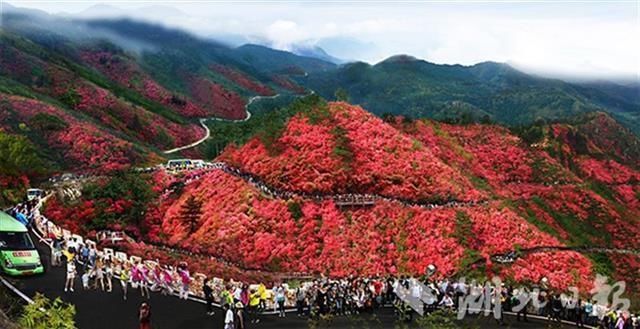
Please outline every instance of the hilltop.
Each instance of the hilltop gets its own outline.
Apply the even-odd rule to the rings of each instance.
[[[29,179],[39,180],[63,171],[102,173],[137,166],[154,165],[168,157],[162,151],[191,143],[205,136],[205,129],[198,123],[199,118],[216,118],[222,120],[241,120],[247,118],[246,108],[251,98],[257,96],[295,95],[306,92],[304,88],[291,81],[289,76],[335,66],[329,63],[257,46],[230,48],[212,41],[199,39],[182,32],[150,24],[126,20],[104,21],[78,21],[62,19],[39,12],[9,8],[3,15],[3,28],[0,33],[0,131],[7,139],[5,147],[18,145],[30,150],[30,162],[39,165],[3,171],[0,180],[5,191],[1,204],[20,194],[7,191],[22,189],[29,185]],[[204,156],[204,150],[194,148],[181,153],[198,159]],[[267,67],[262,59],[269,57],[271,65]]]
[[[333,99],[338,91],[351,102],[360,105],[378,115],[390,114],[418,118],[427,117],[440,120],[459,121],[491,121],[513,126],[533,124],[537,121],[550,122],[569,119],[575,116],[596,111],[606,112],[638,135],[640,131],[640,85],[624,86],[611,83],[578,84],[526,74],[504,63],[486,62],[471,66],[453,65],[439,65],[404,55],[398,55],[373,65],[359,62],[342,65],[337,69],[297,78],[298,82],[328,99]]]
[[[541,246],[594,246],[636,249],[640,210],[638,202],[640,174],[634,154],[604,144],[590,134],[604,135],[625,130],[603,113],[583,118],[578,122],[540,126],[540,136],[531,142],[501,126],[489,124],[454,125],[428,120],[410,120],[399,117],[378,118],[359,107],[343,103],[325,103],[318,101],[298,107],[281,126],[254,131],[255,135],[244,143],[228,148],[218,158],[242,174],[217,170],[183,178],[167,176],[160,172],[151,176],[155,191],[173,190],[151,201],[150,211],[139,229],[140,238],[153,244],[161,244],[214,256],[226,264],[218,268],[207,266],[206,270],[222,276],[253,270],[253,278],[296,272],[337,276],[355,275],[422,274],[427,264],[436,264],[440,276],[465,275],[475,277],[497,272],[512,281],[536,283],[545,275],[556,289],[573,285],[587,289],[596,273],[611,275],[637,287],[630,274],[638,270],[638,257],[578,253],[566,251],[543,254],[524,254],[513,264],[503,265],[490,261],[492,255]],[[342,206],[332,195],[375,195],[374,205]],[[66,212],[64,204],[56,201],[48,208],[49,214],[63,222],[76,223],[88,220]],[[190,223],[183,215],[194,199],[201,214],[197,223]],[[638,145],[638,138],[629,132],[617,145]],[[582,138],[588,141],[589,149],[579,149],[573,141]],[[94,211],[90,205],[78,212],[85,215]],[[137,245],[129,251],[148,252]],[[172,188],[179,182],[190,182],[177,189]]]

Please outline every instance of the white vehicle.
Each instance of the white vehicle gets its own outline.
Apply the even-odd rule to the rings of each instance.
[[[29,201],[36,200],[42,198],[45,194],[43,190],[34,188],[31,188],[27,190],[27,198]]]
[[[202,160],[198,159],[196,160],[191,160],[194,168],[204,168],[205,166],[205,162]]]
[[[172,160],[167,161],[167,168],[172,169],[183,169],[192,168],[193,164],[192,160],[188,159],[176,159]]]
[[[70,173],[65,173],[61,175],[60,179],[63,181],[68,181],[73,179],[74,178],[74,174]]]

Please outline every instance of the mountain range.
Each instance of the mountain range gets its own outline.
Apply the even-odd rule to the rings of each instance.
[[[273,73],[285,73],[287,81],[279,81],[290,85],[293,77],[296,85],[313,90],[327,99],[333,99],[337,90],[343,91],[351,102],[361,105],[378,115],[389,114],[452,120],[459,119],[463,114],[475,120],[484,119],[511,125],[527,125],[539,120],[552,121],[566,119],[582,112],[605,111],[636,133],[640,132],[640,85],[637,81],[628,85],[602,81],[575,83],[528,74],[503,63],[487,62],[471,66],[453,65],[439,65],[405,55],[394,56],[374,65],[361,62],[346,63],[328,54],[316,45],[294,45],[291,52],[275,50],[264,46],[247,44],[239,47],[231,47],[215,40],[198,38],[181,31],[138,21],[111,19],[62,19],[42,13],[12,8],[5,13],[5,30],[19,34],[42,44],[60,43],[59,38],[71,39],[73,43],[85,43],[89,40],[108,40],[126,53],[134,53],[136,58],[161,83],[185,92],[184,84],[174,81],[176,76],[205,70],[213,63],[234,67],[262,83],[269,83]]]
[[[640,202],[640,100],[636,86],[601,81],[576,83],[530,75],[505,64],[488,62],[470,66],[434,64],[402,54],[373,65],[361,62],[336,64],[324,50],[288,52],[259,45],[231,46],[169,28],[132,20],[79,20],[14,9],[4,12],[0,41],[0,204],[14,203],[28,186],[65,171],[88,173],[99,178],[84,188],[81,200],[51,199],[44,210],[50,219],[75,232],[90,234],[99,229],[123,229],[143,243],[130,245],[128,252],[166,260],[172,256],[152,245],[162,243],[178,248],[219,257],[201,262],[189,259],[195,271],[235,278],[262,273],[298,272],[339,276],[351,275],[422,274],[427,264],[436,264],[441,275],[497,273],[519,282],[537,283],[546,275],[554,288],[565,289],[570,283],[586,289],[597,272],[626,280],[637,291],[638,256],[586,255],[565,251],[548,255],[525,254],[512,265],[492,264],[492,255],[539,246],[599,246],[638,249]],[[212,135],[205,143],[174,155],[225,162],[233,171],[214,170],[196,175],[140,174],[126,169],[156,165],[173,156],[164,152],[206,137],[209,130]],[[356,194],[376,197],[374,204],[342,206],[338,197]],[[187,204],[200,205],[201,219],[196,225],[185,223],[182,213]],[[199,118],[217,118],[202,125]],[[268,97],[267,106],[254,100]]]

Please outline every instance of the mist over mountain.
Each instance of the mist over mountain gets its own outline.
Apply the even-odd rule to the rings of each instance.
[[[451,120],[464,116],[477,120],[484,119],[512,125],[529,124],[538,120],[562,120],[581,113],[604,110],[635,132],[640,130],[640,90],[637,83],[622,84],[606,81],[584,81],[574,83],[527,74],[507,64],[491,62],[480,63],[472,66],[434,64],[408,55],[396,55],[373,65],[360,62],[344,63],[314,44],[302,44],[292,47],[291,51],[283,51],[256,44],[247,44],[236,47],[208,38],[201,38],[180,30],[129,19],[64,19],[38,11],[10,8],[4,14],[5,30],[20,34],[49,47],[57,48],[64,47],[64,40],[88,44],[101,40],[107,40],[128,52],[135,54],[155,78],[166,85],[172,85],[179,90],[185,90],[184,84],[174,82],[172,77],[209,69],[212,63],[232,66],[264,83],[272,81],[274,75],[284,74],[278,83],[299,84],[296,90],[310,89],[329,99],[334,98],[337,90],[344,90],[349,100],[379,115],[390,114]]]

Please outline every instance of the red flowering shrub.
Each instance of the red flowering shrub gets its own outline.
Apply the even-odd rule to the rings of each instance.
[[[81,53],[82,59],[108,77],[121,85],[134,90],[148,98],[172,109],[183,116],[200,118],[216,116],[227,119],[241,119],[245,116],[243,99],[234,93],[225,90],[220,86],[202,78],[189,77],[185,78],[192,90],[190,95],[172,92],[159,84],[136,63],[134,59],[122,54],[116,54],[106,51],[98,51],[86,50]],[[247,78],[238,72],[226,68],[222,73],[231,80],[246,88],[253,90],[261,94],[268,95],[272,94],[269,88]]]
[[[300,114],[291,119],[277,142],[281,147],[278,154],[273,155],[259,139],[255,138],[238,150],[230,149],[222,158],[261,177],[274,186],[290,190],[326,193],[342,193],[346,192],[375,193],[404,199],[438,201],[455,199],[460,200],[479,200],[481,195],[461,173],[443,163],[426,147],[404,135],[378,118],[360,108],[340,103],[332,103],[328,110],[319,109],[306,117]]]
[[[98,87],[65,68],[49,63],[11,47],[3,46],[4,51],[0,55],[0,61],[7,61],[7,65],[0,69],[3,73],[12,77],[19,81],[23,81],[38,91],[58,99],[73,109],[84,113],[98,120],[101,124],[158,147],[168,147],[185,144],[196,140],[204,134],[202,128],[195,124],[187,125],[179,125],[144,109],[126,102],[112,94],[111,91]],[[130,79],[135,80],[137,71],[129,68],[132,64],[122,60],[114,61],[114,65],[107,66],[114,71],[109,71],[109,77],[119,82],[123,79]],[[127,86],[135,87],[137,84],[128,83]],[[107,56],[103,53],[95,56]],[[16,63],[10,64],[10,60]]]
[[[122,169],[142,160],[142,156],[134,151],[131,144],[114,136],[109,133],[84,122],[79,121],[59,108],[37,101],[15,96],[8,96],[0,94],[0,99],[10,102],[11,111],[18,117],[19,122],[27,122],[38,113],[45,113],[61,118],[68,125],[66,129],[42,132],[45,136],[48,144],[51,148],[60,151],[68,162],[76,169],[89,169],[102,172]]]
[[[190,82],[191,94],[195,102],[202,105],[211,115],[205,115],[208,116],[216,115],[228,119],[235,119],[237,120],[246,118],[245,105],[245,101],[236,93],[226,90],[220,85],[216,84],[205,78],[193,78]]]
[[[98,51],[86,50],[81,53],[81,57],[84,62],[95,68],[110,79],[127,88],[133,89],[148,98],[164,105],[174,110],[182,115],[190,117],[201,117],[205,116],[206,110],[200,108],[181,95],[174,94],[160,85],[141,69],[135,61],[135,59],[130,58],[123,54],[116,54],[106,51]]]
[[[289,78],[283,75],[275,75],[271,77],[271,79],[274,83],[283,88],[297,94],[303,94],[307,91],[304,88],[290,80]]]
[[[498,253],[505,253],[509,251],[544,246],[557,246],[562,244],[554,238],[540,231],[535,227],[508,209],[499,210],[474,208],[467,211],[473,223],[473,232],[478,244],[480,253],[484,255],[490,255]],[[557,252],[559,253],[533,254],[520,259],[512,266],[505,269],[501,273],[517,280],[538,283],[545,275],[554,287],[564,289],[570,286],[576,286],[585,291],[590,287],[593,277],[590,261],[586,257],[574,252]]]
[[[588,177],[607,184],[621,184],[630,183],[632,184],[640,182],[640,172],[636,171],[613,160],[598,160],[590,158],[579,159],[579,166],[583,173]]]
[[[216,64],[211,66],[211,69],[221,74],[228,79],[245,89],[256,93],[263,96],[270,96],[275,95],[275,92],[269,87],[259,82],[252,79],[246,75],[238,71],[222,65]]]
[[[615,187],[615,190],[620,197],[622,203],[633,209],[640,210],[640,185],[638,184],[632,185],[626,184],[622,184]]]
[[[216,170],[187,186],[177,199],[165,196],[159,211],[147,216],[147,221],[161,223],[160,236],[167,236],[170,245],[219,257],[239,268],[281,272],[320,273],[339,277],[351,275],[422,274],[428,264],[436,264],[439,276],[453,275],[461,270],[461,261],[465,256],[467,247],[475,250],[482,256],[541,245],[562,245],[557,240],[539,231],[512,211],[506,210],[496,211],[493,206],[462,208],[469,215],[472,231],[466,232],[472,240],[463,246],[456,233],[460,224],[455,220],[459,210],[450,208],[430,209],[402,206],[398,204],[381,201],[372,207],[341,211],[330,201],[317,203],[294,199],[288,201],[267,199],[240,179]],[[592,275],[589,261],[575,253],[556,253],[545,257],[529,256],[510,267],[499,269],[500,273],[521,281],[538,282],[543,275],[551,278],[553,286],[563,288],[570,284],[586,287]],[[195,232],[190,233],[181,213],[184,203],[191,196],[204,201],[199,226]]]
[[[94,216],[94,205],[92,201],[85,201],[77,203],[72,206],[63,204],[56,196],[48,200],[44,211],[44,215],[55,222],[55,224],[60,226],[76,234],[86,234],[88,225]]]

